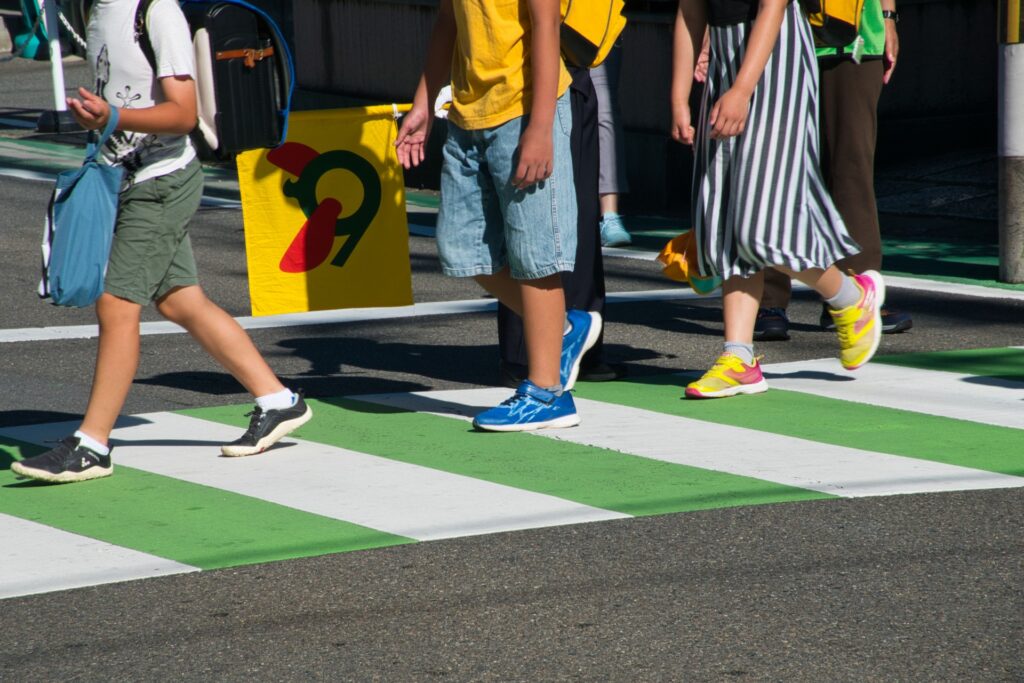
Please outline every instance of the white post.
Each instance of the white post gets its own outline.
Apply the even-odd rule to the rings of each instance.
[[[48,39],[52,81],[55,110],[59,112],[67,110],[62,58],[59,34],[59,24],[57,0],[39,0],[44,10],[45,27]]]
[[[1000,258],[999,280],[1011,283],[1024,283],[1024,43],[1024,17],[1022,13],[1022,0],[1000,0],[999,105],[998,109],[999,127],[998,153],[999,157],[999,227]]]

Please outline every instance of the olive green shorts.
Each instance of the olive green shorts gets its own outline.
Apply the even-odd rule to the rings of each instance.
[[[189,222],[199,206],[203,188],[203,177],[199,160],[193,160],[184,168],[166,175],[142,181],[121,192],[114,236],[105,281],[105,292],[142,305],[158,300],[173,288],[198,284],[197,269],[188,233]]]

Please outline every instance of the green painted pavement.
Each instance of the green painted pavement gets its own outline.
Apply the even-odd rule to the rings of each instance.
[[[610,450],[515,433],[485,434],[473,431],[468,423],[430,414],[417,413],[349,399],[312,400],[317,418],[301,428],[301,438],[313,441],[539,493],[636,516],[736,506],[828,498],[833,496],[760,480],[629,455]],[[238,407],[220,407],[180,411],[187,415],[242,427],[246,426]]]
[[[38,454],[43,448],[0,437],[0,512],[77,534],[204,569],[210,569],[408,543],[412,540],[246,496],[115,465],[115,475],[101,480],[70,485],[51,485],[17,480],[9,468],[13,460]]]
[[[774,388],[763,394],[735,397],[725,400],[683,400],[682,391],[689,379],[679,375],[660,375],[651,377],[604,383],[580,383],[575,390],[580,397],[709,422],[740,427],[862,450],[903,456],[1024,477],[1024,459],[1020,455],[1023,438],[1021,430],[845,401]]]

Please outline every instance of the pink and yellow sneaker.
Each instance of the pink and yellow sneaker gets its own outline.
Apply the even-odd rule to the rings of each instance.
[[[752,365],[746,365],[737,355],[727,352],[718,357],[714,365],[699,379],[687,385],[685,392],[686,398],[715,398],[732,396],[738,394],[753,394],[767,391],[768,387],[763,377],[759,361],[761,357],[756,357]]]
[[[881,275],[877,271],[869,270],[852,277],[863,294],[857,304],[840,310],[829,309],[830,314],[835,322],[837,335],[840,343],[840,359],[844,369],[855,370],[865,364],[873,357],[879,345],[882,333],[881,311],[885,296],[885,286]]]

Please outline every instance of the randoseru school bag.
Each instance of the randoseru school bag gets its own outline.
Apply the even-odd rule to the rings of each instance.
[[[816,44],[823,47],[843,47],[852,43],[858,36],[865,0],[801,0],[801,5],[808,16]]]
[[[590,68],[597,66],[603,62],[626,25],[626,19],[623,15],[624,0],[561,0],[561,17],[560,40],[563,57],[572,65]]]
[[[84,307],[93,304],[103,291],[104,281],[114,230],[123,171],[121,167],[102,164],[95,158],[116,128],[119,116],[117,108],[111,108],[110,119],[98,141],[94,138],[88,145],[84,162],[79,169],[63,172],[58,175],[48,208],[42,246],[42,277],[39,288],[39,297],[51,299],[54,305]]]
[[[198,123],[191,136],[201,159],[225,161],[244,150],[276,147],[285,140],[294,80],[294,68],[289,48],[279,28],[264,11],[243,0],[178,0],[192,32],[196,68]],[[155,57],[146,20],[152,0],[140,0],[135,19],[135,31],[141,48],[156,73]]]

